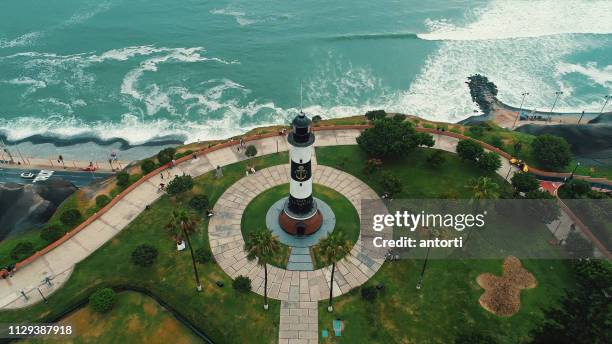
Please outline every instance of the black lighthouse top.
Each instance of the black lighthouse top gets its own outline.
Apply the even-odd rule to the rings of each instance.
[[[292,122],[292,133],[288,136],[288,140],[291,145],[299,147],[304,147],[312,145],[315,141],[315,137],[311,130],[311,120],[301,111],[300,114],[296,116]]]

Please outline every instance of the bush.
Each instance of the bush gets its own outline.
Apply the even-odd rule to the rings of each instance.
[[[95,200],[96,201],[96,205],[98,208],[102,208],[107,205],[110,201],[110,198],[106,195],[98,195]]]
[[[90,295],[89,300],[89,304],[93,311],[100,313],[105,313],[111,310],[115,304],[116,294],[113,289],[109,288],[102,288],[95,291]]]
[[[81,223],[83,219],[82,215],[78,209],[69,209],[63,212],[60,216],[60,221],[65,225],[68,227],[72,228],[76,226]]]
[[[142,267],[146,267],[152,265],[156,259],[158,255],[158,251],[155,247],[148,244],[142,244],[138,246],[132,253],[131,258],[134,264]]]
[[[381,180],[380,182],[385,192],[389,192],[394,195],[400,193],[402,190],[402,186],[401,181],[399,178],[392,174],[388,172],[383,172],[381,175]]]
[[[469,129],[470,134],[475,137],[481,137],[484,133],[484,128],[480,126],[471,126]]]
[[[17,261],[20,261],[31,256],[34,252],[34,247],[33,243],[23,241],[25,242],[20,242],[16,244],[13,248],[10,253],[11,258]]]
[[[175,195],[183,192],[191,190],[193,188],[194,184],[193,178],[189,175],[184,175],[180,176],[177,176],[169,182],[166,189],[169,195]]]
[[[149,159],[145,160],[141,163],[141,169],[142,171],[145,175],[155,170],[157,166],[156,166],[155,162]]]
[[[252,285],[251,287],[251,282],[250,278],[246,277],[247,276],[239,275],[233,282],[233,288],[236,290],[240,292],[247,292],[251,291]]]
[[[374,126],[365,130],[357,139],[359,145],[369,156],[378,158],[397,157],[404,156],[421,144],[428,145],[428,138],[432,135],[417,133],[412,123],[406,121],[398,122],[390,118],[383,118],[374,122]]]
[[[195,195],[189,202],[190,207],[191,207],[196,210],[200,210],[207,209],[209,204],[209,200],[207,196],[205,195]]]
[[[539,189],[540,185],[538,180],[533,174],[525,172],[518,172],[520,173],[515,173],[511,180],[512,185],[517,191],[526,193],[535,190]]]
[[[386,116],[386,112],[383,110],[374,110],[370,111],[367,111],[365,115],[368,120],[373,121],[379,119],[385,118]]]
[[[503,149],[504,144],[500,136],[494,136],[490,139],[489,143],[493,146],[500,149]]]
[[[376,299],[378,291],[377,290],[374,286],[365,286],[361,287],[361,295],[364,300],[368,301],[372,301]]]
[[[122,172],[117,173],[116,177],[117,181],[117,185],[121,187],[126,187],[129,185],[130,181],[130,174],[124,171],[120,171]]]
[[[494,172],[498,170],[501,166],[501,159],[496,153],[492,152],[486,152],[479,157],[477,162],[477,166],[487,172]]]
[[[562,187],[563,191],[567,194],[572,198],[580,198],[586,196],[591,190],[591,186],[589,182],[584,180],[578,179],[573,179],[568,182]]]
[[[172,147],[169,147],[162,150],[157,154],[157,158],[160,165],[164,165],[171,162],[174,158],[176,153],[176,149]]]
[[[249,157],[253,157],[253,156],[257,155],[257,150],[255,146],[254,145],[250,145],[246,147],[245,155]]]
[[[62,237],[65,233],[65,232],[64,228],[56,224],[51,224],[42,229],[40,236],[42,239],[50,243],[55,241]]]
[[[443,165],[446,160],[446,158],[443,152],[439,150],[435,150],[431,153],[430,153],[426,160],[427,165],[434,168],[439,168]]]
[[[531,145],[534,157],[542,167],[551,170],[559,170],[565,167],[570,163],[572,156],[569,145],[566,140],[560,137],[551,135],[543,135],[535,138]]]
[[[212,254],[210,250],[206,248],[200,248],[195,251],[195,261],[201,264],[205,264],[211,261],[212,257]]]
[[[460,140],[457,145],[456,151],[459,157],[464,160],[469,161],[476,162],[480,156],[484,153],[484,149],[476,142],[472,140],[466,139],[468,140]]]

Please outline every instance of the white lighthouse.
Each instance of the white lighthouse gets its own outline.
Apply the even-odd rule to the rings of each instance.
[[[311,234],[317,231],[321,225],[322,218],[317,208],[317,204],[312,196],[313,186],[312,179],[313,181],[311,160],[314,146],[315,136],[311,129],[311,121],[304,113],[300,112],[294,119],[292,123],[292,131],[288,136],[288,142],[290,145],[290,194],[279,220],[282,228],[288,233],[296,235],[306,235]]]

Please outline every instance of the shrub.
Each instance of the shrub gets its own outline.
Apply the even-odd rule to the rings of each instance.
[[[149,159],[145,160],[141,163],[141,169],[145,175],[155,170],[156,169],[156,165],[155,162]]]
[[[10,253],[11,258],[15,260],[20,261],[34,254],[34,247],[33,243],[25,241],[24,242],[20,242],[16,244],[13,248]]]
[[[124,171],[120,171],[122,172],[117,173],[116,177],[117,181],[117,185],[121,187],[126,187],[129,185],[130,181],[130,174]]]
[[[415,137],[418,146],[434,147],[435,142],[432,135],[427,133],[416,132]]]
[[[558,170],[567,166],[570,162],[572,158],[570,147],[566,140],[560,137],[551,135],[543,135],[535,138],[531,145],[534,157],[542,167],[552,170]]]
[[[443,152],[439,150],[434,150],[434,151],[430,153],[426,160],[427,165],[434,168],[438,168],[442,166],[446,160],[446,158]]]
[[[57,240],[62,237],[65,233],[65,231],[63,227],[56,224],[51,224],[42,229],[40,236],[42,239],[48,242],[53,242]]]
[[[207,196],[205,195],[195,195],[189,202],[190,207],[191,207],[196,210],[200,210],[207,209],[207,208],[209,204],[209,200]]]
[[[377,290],[374,286],[365,286],[361,287],[361,295],[364,300],[368,301],[372,301],[376,299],[378,291]]]
[[[386,116],[386,112],[383,110],[374,110],[370,111],[367,111],[365,115],[368,120],[373,121],[379,119],[385,118]]]
[[[63,212],[60,216],[60,221],[66,226],[71,228],[76,226],[81,223],[83,219],[82,215],[78,209],[69,209]]]
[[[494,136],[490,139],[489,143],[493,146],[497,148],[502,149],[504,145],[502,140],[500,136]]]
[[[195,251],[195,261],[201,264],[205,264],[211,261],[212,257],[212,254],[210,250],[206,248],[200,248]]]
[[[113,289],[109,288],[100,288],[92,293],[89,298],[89,304],[93,311],[100,313],[105,313],[111,310],[115,304],[116,294]]]
[[[365,130],[357,139],[358,144],[366,153],[372,157],[380,158],[404,156],[421,144],[427,145],[429,134],[422,135],[416,132],[412,123],[406,121],[398,122],[390,118],[383,118],[374,122],[374,126]]]
[[[404,121],[406,117],[404,115],[400,114],[395,114],[393,117],[393,119],[399,122]]]
[[[526,193],[538,189],[540,185],[537,179],[533,174],[525,172],[518,172],[520,173],[515,173],[511,180],[512,185],[517,191]]]
[[[169,147],[162,150],[157,154],[157,158],[160,165],[164,165],[170,162],[174,159],[176,153],[176,149],[172,147]]]
[[[494,172],[501,167],[501,159],[496,153],[492,152],[483,153],[478,159],[477,164],[478,168],[479,167],[487,172]]]
[[[241,292],[248,292],[250,291],[252,287],[250,278],[246,277],[247,276],[239,275],[233,282],[233,288],[238,291]]]
[[[255,146],[254,145],[250,145],[246,147],[245,155],[249,157],[253,157],[253,156],[257,155],[257,150]]]
[[[98,195],[95,200],[96,204],[96,205],[98,208],[102,208],[107,205],[110,201],[110,198],[106,195]]]
[[[484,128],[480,126],[471,126],[469,129],[470,134],[475,137],[481,137],[484,133]]]
[[[191,190],[193,188],[194,184],[193,178],[189,175],[183,175],[181,176],[177,176],[169,182],[166,191],[171,195],[175,195],[187,191]]]
[[[134,264],[142,267],[146,267],[152,265],[156,259],[158,255],[158,251],[155,247],[148,244],[142,244],[138,246],[132,253],[131,258]]]
[[[472,140],[466,139],[468,140],[460,140],[457,145],[456,151],[458,155],[461,159],[469,161],[476,162],[480,156],[484,153],[484,149],[476,142]]]
[[[397,177],[394,175],[386,171],[381,174],[381,180],[380,182],[383,187],[385,192],[389,192],[394,195],[399,193],[402,191],[402,187],[401,180]]]
[[[578,179],[573,179],[568,182],[562,187],[563,191],[568,194],[572,198],[580,198],[587,195],[591,190],[591,186],[589,182],[584,180]]]

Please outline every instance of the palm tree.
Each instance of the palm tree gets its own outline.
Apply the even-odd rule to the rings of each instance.
[[[343,233],[339,231],[335,231],[320,241],[319,245],[323,261],[327,264],[331,264],[332,266],[330,285],[330,289],[328,309],[329,313],[333,311],[332,301],[333,293],[333,288],[334,274],[336,266],[336,263],[349,253],[351,249],[351,245],[350,241],[345,239]]]
[[[487,200],[495,199],[499,198],[499,192],[498,194],[499,185],[492,181],[491,177],[482,177],[482,176],[476,179],[472,178],[467,186],[473,193],[471,200],[472,203],[475,203],[475,212],[479,213],[481,208],[486,205]],[[463,248],[465,249],[467,243],[471,235],[473,228],[472,227],[469,231],[464,243]]]
[[[193,247],[190,240],[189,233],[194,232],[198,221],[195,217],[193,217],[184,209],[175,209],[172,214],[170,221],[166,226],[174,235],[178,242],[180,242],[181,235],[184,235],[190,250],[194,272],[197,290],[200,291],[202,290],[194,254]]]
[[[257,264],[264,267],[264,309],[268,310],[267,287],[267,266],[280,251],[280,243],[277,237],[273,236],[271,231],[265,229],[261,229],[254,232],[250,233],[248,240],[245,242],[244,249],[247,253],[247,259],[251,261],[257,258]]]

